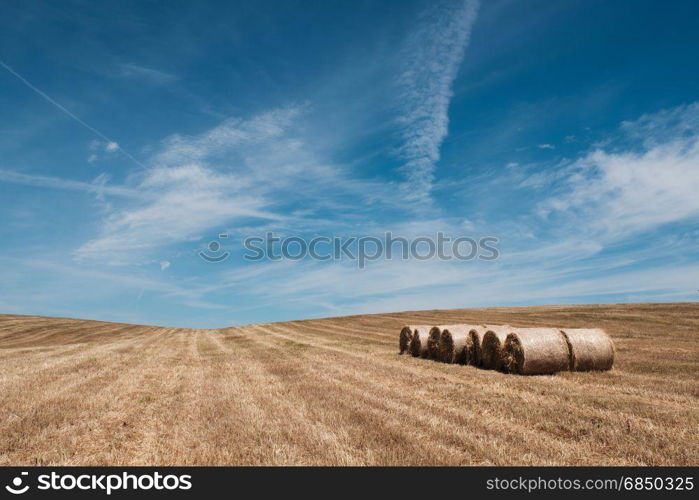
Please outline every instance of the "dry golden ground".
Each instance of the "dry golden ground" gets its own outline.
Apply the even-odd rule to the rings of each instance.
[[[686,304],[537,307],[427,311],[288,322],[215,330],[186,330],[38,317],[0,316],[0,465],[279,464],[405,464],[698,465],[699,457],[699,303]],[[461,323],[508,323],[514,326],[602,327],[613,337],[618,353],[613,371],[601,373],[563,373],[553,376],[516,376],[398,355],[398,332],[403,324]]]

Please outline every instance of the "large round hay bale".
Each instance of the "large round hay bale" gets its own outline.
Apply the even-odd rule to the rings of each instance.
[[[409,351],[409,344],[412,339],[414,330],[416,327],[412,325],[405,325],[401,330],[399,336],[399,345],[400,355],[408,351]]]
[[[439,359],[444,362],[449,363],[465,363],[466,359],[466,352],[465,352],[470,330],[475,327],[472,325],[462,325],[447,325],[443,326],[439,346]]]
[[[471,326],[468,334],[465,352],[465,363],[475,366],[480,366],[482,357],[482,338],[486,331],[485,326],[481,325]]]
[[[428,345],[428,338],[431,327],[427,326],[416,326],[413,331],[413,335],[410,344],[410,352],[412,356],[426,358],[429,356]]]
[[[569,369],[572,371],[580,371],[597,370],[602,371],[611,369],[614,361],[615,351],[614,345],[612,340],[602,329],[564,329],[562,332],[568,344],[570,356],[569,357]]]
[[[481,366],[486,369],[501,370],[503,365],[503,355],[502,350],[508,334],[513,332],[512,327],[505,325],[500,326],[487,326],[487,330],[483,336],[481,347]]]
[[[548,374],[569,370],[569,351],[567,342],[560,330],[551,328],[513,328],[513,332],[507,335],[503,351],[503,367],[507,372],[519,374]]]
[[[442,326],[434,326],[429,330],[428,341],[428,356],[432,359],[439,360],[439,354],[440,356],[439,348],[442,332]]]

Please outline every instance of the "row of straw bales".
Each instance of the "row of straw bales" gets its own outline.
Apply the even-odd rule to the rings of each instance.
[[[601,329],[518,328],[505,325],[478,325],[456,324],[435,326],[427,325],[409,325],[401,329],[399,339],[400,354],[409,353],[416,357],[427,358],[449,363],[467,364],[483,368],[518,374],[548,374],[564,371],[610,370],[613,364],[615,351],[611,338]]]

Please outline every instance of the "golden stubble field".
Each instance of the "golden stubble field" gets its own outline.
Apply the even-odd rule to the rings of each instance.
[[[582,465],[699,465],[699,303],[473,309],[409,312],[265,324],[216,330],[174,329],[40,317],[0,315],[0,465],[160,465],[179,464],[424,465],[513,464]],[[563,373],[553,376],[517,376],[398,355],[398,332],[403,323],[508,323],[514,326],[604,327],[616,342],[617,356],[613,371],[601,373]]]

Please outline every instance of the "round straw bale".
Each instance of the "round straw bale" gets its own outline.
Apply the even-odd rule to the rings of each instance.
[[[602,329],[564,329],[562,332],[568,344],[570,354],[569,361],[569,367],[570,371],[607,370],[611,369],[614,361],[615,351],[614,345],[612,340]]]
[[[439,359],[439,346],[441,338],[442,332],[442,326],[435,326],[430,329],[428,337],[428,354],[429,358],[437,360]]]
[[[569,369],[569,352],[566,340],[560,330],[551,328],[513,328],[512,332],[507,335],[503,350],[503,368],[510,373],[523,374],[549,374]]]
[[[431,327],[427,326],[416,326],[413,331],[413,335],[409,345],[411,356],[426,358],[429,356],[428,347],[428,338]]]
[[[465,350],[470,330],[475,326],[459,324],[461,325],[448,325],[442,326],[442,332],[439,347],[439,359],[444,362],[449,363],[465,363],[466,355]]]
[[[487,330],[483,336],[481,347],[481,366],[486,369],[502,370],[502,356],[502,350],[508,334],[514,330],[509,326],[504,325],[502,326],[487,326]]]
[[[465,363],[475,366],[480,366],[482,357],[482,338],[486,330],[485,326],[481,325],[477,325],[470,328],[466,343],[465,356]]]
[[[402,354],[409,350],[409,345],[411,340],[413,336],[413,332],[416,327],[412,325],[406,325],[401,329],[399,337],[399,346],[400,354]]]

